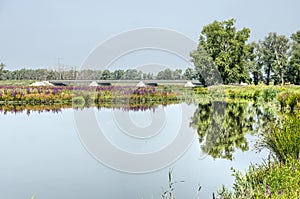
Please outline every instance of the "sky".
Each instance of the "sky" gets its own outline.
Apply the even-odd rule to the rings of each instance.
[[[9,70],[24,68],[54,68],[58,61],[66,65],[79,67],[90,53],[100,44],[115,35],[135,29],[153,27],[176,31],[197,42],[202,29],[206,25],[216,20],[225,20],[233,18],[237,19],[236,25],[238,29],[245,27],[251,28],[251,37],[248,41],[256,41],[262,39],[270,32],[275,32],[288,36],[300,29],[300,0],[254,0],[250,1],[242,0],[211,0],[207,1],[195,0],[178,1],[174,0],[153,0],[149,1],[135,0],[118,1],[114,0],[105,1],[99,0],[81,0],[71,1],[53,0],[49,1],[39,0],[0,0],[0,62],[4,63]],[[155,53],[146,52],[147,56],[141,53],[119,61],[116,65],[143,65],[142,62],[149,63],[152,59],[161,57]],[[184,65],[180,61],[176,60],[177,65]],[[143,61],[143,57],[147,57],[147,61]]]

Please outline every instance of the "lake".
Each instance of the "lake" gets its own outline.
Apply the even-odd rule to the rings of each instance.
[[[2,160],[0,167],[0,198],[8,198],[12,199],[29,198],[35,193],[36,198],[49,199],[67,198],[78,199],[86,198],[93,199],[105,198],[118,199],[145,199],[160,198],[164,191],[169,190],[169,172],[172,171],[172,182],[179,181],[173,185],[173,194],[178,198],[212,198],[212,193],[223,184],[229,187],[233,182],[231,167],[243,171],[252,163],[259,163],[268,156],[267,151],[257,152],[255,145],[258,133],[263,129],[265,124],[274,117],[270,111],[249,102],[237,103],[211,102],[213,103],[160,105],[150,108],[119,109],[90,107],[81,109],[64,108],[56,111],[27,111],[19,112],[15,109],[0,113],[1,122],[0,141],[0,155]],[[202,187],[198,195],[197,191],[200,184]]]

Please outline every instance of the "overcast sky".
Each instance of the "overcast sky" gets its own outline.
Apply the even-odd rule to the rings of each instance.
[[[296,0],[247,0],[210,0],[206,1],[196,0],[177,1],[173,0],[153,0],[149,1],[137,0],[127,0],[123,1],[109,0],[104,1],[80,0],[73,1],[51,0],[47,1],[39,0],[0,0],[0,29],[1,33],[0,42],[0,62],[6,63],[7,69],[14,69],[26,67],[35,68],[48,68],[56,65],[58,56],[62,58],[61,62],[69,65],[80,66],[86,57],[97,45],[116,34],[133,29],[147,27],[155,27],[171,29],[180,32],[194,40],[198,40],[202,27],[216,20],[224,20],[232,18],[237,18],[237,28],[247,27],[251,28],[251,41],[262,39],[270,32],[277,32],[288,36],[292,33],[300,29],[300,1]],[[127,60],[126,64],[132,64]]]

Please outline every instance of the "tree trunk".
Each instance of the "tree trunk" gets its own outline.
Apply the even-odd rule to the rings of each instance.
[[[298,70],[298,74],[296,78],[296,85],[299,85],[300,83],[300,70]]]
[[[281,73],[281,84],[282,86],[285,85],[284,73],[282,71]]]
[[[270,72],[271,68],[272,67],[268,66],[267,73],[267,78],[266,82],[267,80],[266,84],[269,85],[270,81]]]
[[[254,84],[257,85],[258,85],[258,72],[254,72],[253,75]]]

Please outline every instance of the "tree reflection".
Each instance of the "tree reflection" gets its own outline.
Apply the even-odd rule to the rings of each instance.
[[[249,149],[245,134],[249,133],[253,134],[268,126],[265,124],[274,119],[274,113],[271,111],[266,111],[258,104],[254,104],[247,102],[235,102],[215,101],[199,104],[195,112],[190,125],[195,129],[196,129],[199,136],[199,141],[201,144],[201,148],[204,153],[208,154],[214,158],[223,158],[232,160],[234,151],[238,149],[245,151]]]

